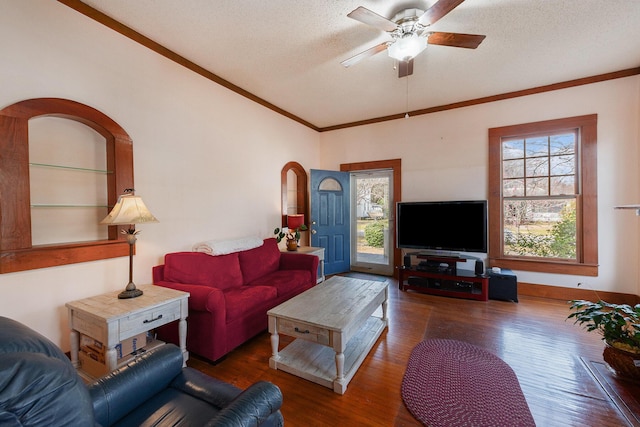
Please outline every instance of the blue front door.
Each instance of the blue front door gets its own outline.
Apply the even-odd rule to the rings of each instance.
[[[350,177],[348,172],[317,170],[311,169],[311,246],[325,248],[325,274],[329,275],[349,271],[350,267],[350,194],[349,187]]]

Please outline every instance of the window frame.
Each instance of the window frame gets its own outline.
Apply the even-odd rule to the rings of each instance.
[[[109,208],[113,207],[119,194],[126,188],[133,188],[133,155],[132,140],[116,122],[96,109],[74,101],[57,98],[38,98],[18,102],[0,110],[0,273],[8,273],[125,256],[129,256],[129,246],[121,232],[126,226],[109,226],[107,239],[75,243],[32,245],[28,136],[28,120],[35,117],[52,116],[76,121],[92,128],[106,139],[107,169],[114,172],[107,177],[107,197]]]
[[[597,114],[587,115],[507,126],[489,129],[489,156],[488,160],[489,176],[489,265],[517,270],[589,276],[598,276],[597,191]],[[578,171],[579,191],[576,198],[576,227],[577,261],[564,260],[524,258],[504,255],[503,228],[502,165],[502,140],[507,138],[524,137],[531,135],[568,131],[578,129],[579,136],[578,147]]]

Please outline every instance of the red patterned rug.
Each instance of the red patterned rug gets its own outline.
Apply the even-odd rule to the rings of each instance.
[[[444,339],[429,339],[418,344],[412,351],[402,383],[401,393],[406,406],[413,416],[424,424],[431,427],[485,426],[494,426],[499,427],[536,426],[516,376],[512,369],[502,360],[488,351],[464,342]]]

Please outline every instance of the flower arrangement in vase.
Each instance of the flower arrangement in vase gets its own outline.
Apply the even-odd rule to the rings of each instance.
[[[286,238],[287,250],[292,251],[297,251],[299,241],[301,236],[300,231],[305,231],[309,229],[304,223],[304,214],[297,214],[295,215],[287,215],[287,229],[283,228],[275,228],[274,233],[279,244],[283,238]]]

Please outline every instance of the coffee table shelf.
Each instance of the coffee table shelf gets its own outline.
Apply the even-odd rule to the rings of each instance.
[[[349,342],[346,347],[344,354],[345,358],[344,365],[344,376],[342,380],[336,380],[336,365],[335,360],[336,352],[330,347],[300,339],[295,340],[278,353],[278,360],[270,361],[270,367],[284,371],[329,388],[333,388],[338,393],[343,394],[351,380],[386,326],[386,322],[373,315]]]

